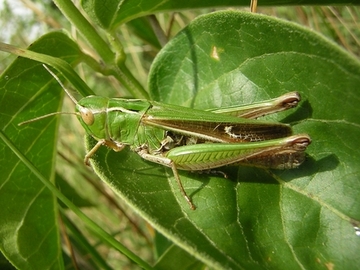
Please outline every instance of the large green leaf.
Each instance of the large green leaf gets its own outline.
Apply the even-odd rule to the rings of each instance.
[[[1,156],[0,161],[1,172],[0,181],[0,207],[1,211],[0,226],[0,250],[8,260],[19,269],[63,269],[63,262],[58,230],[56,200],[52,194],[33,173],[30,169],[26,167],[4,141],[0,141]],[[0,114],[1,131],[38,169],[50,181],[54,181],[54,160],[56,152],[58,117],[53,117],[19,127],[18,123],[61,109],[63,92],[58,84],[40,63],[19,57],[2,75],[0,79]],[[62,58],[71,63],[78,60],[80,52],[76,44],[61,32],[54,32],[44,36],[33,44],[29,49]]]
[[[118,25],[138,17],[165,11],[177,11],[187,9],[191,9],[213,7],[240,6],[249,6],[250,1],[246,0],[205,0],[182,1],[174,0],[149,0],[145,1],[139,0],[129,0],[125,1],[121,0],[82,0],[81,5],[91,19],[100,26],[106,29],[113,29]],[[348,4],[352,4],[353,1],[349,0],[318,0],[315,2],[312,0],[302,0],[301,5],[329,5],[340,4],[344,5]],[[299,5],[299,1],[291,0],[265,0],[261,1],[258,1],[258,5],[267,6],[290,5]]]
[[[250,103],[275,97],[287,92],[297,90],[301,93],[303,100],[298,109],[268,117],[269,120],[286,122],[292,125],[295,133],[308,133],[313,141],[308,150],[308,158],[299,169],[284,171],[266,170],[251,168],[224,168],[230,179],[187,172],[179,173],[185,188],[198,208],[194,211],[190,210],[180,192],[170,169],[144,161],[137,155],[128,151],[118,153],[104,148],[99,149],[92,161],[95,171],[122,197],[163,234],[204,262],[213,267],[228,269],[322,269],[326,268],[353,269],[360,264],[360,242],[354,228],[360,225],[360,193],[359,170],[360,124],[358,109],[359,97],[357,93],[360,82],[360,63],[331,43],[312,32],[292,24],[264,16],[228,11],[202,16],[195,20],[164,47],[153,64],[148,85],[154,100],[203,109]],[[88,149],[96,143],[89,137]]]

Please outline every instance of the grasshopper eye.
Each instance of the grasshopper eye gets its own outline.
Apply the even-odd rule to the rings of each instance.
[[[82,107],[80,111],[81,117],[85,124],[90,126],[91,125],[94,123],[94,115],[90,109]]]

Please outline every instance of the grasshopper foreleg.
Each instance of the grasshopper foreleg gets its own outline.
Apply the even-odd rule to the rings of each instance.
[[[185,199],[188,203],[191,209],[195,211],[196,207],[192,202],[190,198],[187,194],[183,186],[175,163],[170,159],[165,157],[149,154],[147,149],[145,146],[139,148],[135,150],[143,159],[163,165],[171,168],[180,190]]]
[[[111,141],[103,139],[100,139],[93,148],[85,155],[84,162],[88,167],[90,165],[89,160],[96,152],[101,146],[105,145],[117,152],[121,151],[125,146],[125,145]]]

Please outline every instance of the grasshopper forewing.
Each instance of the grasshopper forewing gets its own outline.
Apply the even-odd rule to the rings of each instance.
[[[291,127],[285,124],[260,121],[252,119],[263,115],[280,111],[295,107],[301,99],[297,92],[291,92],[274,99],[246,106],[238,106],[205,111],[151,101],[135,99],[110,98],[98,96],[88,96],[77,102],[64,87],[58,78],[49,70],[71,98],[76,104],[76,114],[87,133],[99,142],[85,155],[85,163],[89,165],[89,158],[104,144],[117,152],[127,146],[146,160],[160,164],[171,168],[181,191],[192,210],[196,208],[184,189],[182,185],[178,170],[199,171],[213,169],[228,165],[248,165],[266,168],[283,169],[297,168],[305,160],[305,151],[311,140],[307,134],[293,135]]]

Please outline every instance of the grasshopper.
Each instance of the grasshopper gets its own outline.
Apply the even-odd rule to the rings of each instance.
[[[45,66],[45,67],[59,83],[68,95],[76,105],[76,114],[81,124],[88,134],[97,140],[96,144],[85,156],[84,162],[89,166],[89,160],[100,147],[104,145],[116,151],[122,151],[126,146],[146,160],[171,168],[180,190],[190,207],[194,211],[195,206],[183,187],[178,170],[197,171],[209,170],[228,165],[246,165],[276,169],[289,169],[298,167],[305,160],[305,151],[311,140],[307,134],[292,135],[292,130],[290,125],[253,120],[264,115],[281,111],[296,107],[300,100],[299,92],[290,92],[277,98],[245,106],[236,106],[205,111],[152,101],[137,99],[110,98],[99,96],[87,96],[78,101],[67,90],[56,75]],[[26,122],[47,117],[43,116]]]

